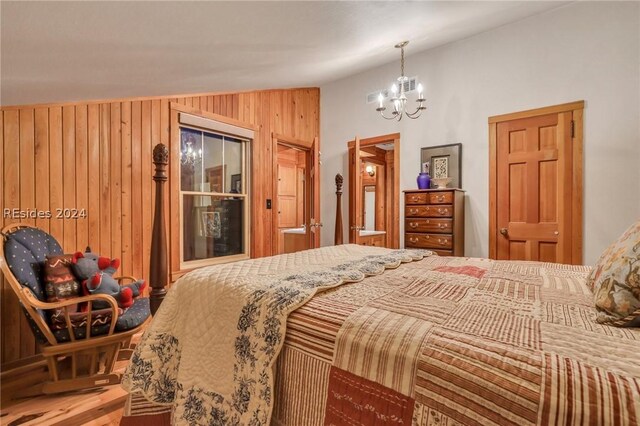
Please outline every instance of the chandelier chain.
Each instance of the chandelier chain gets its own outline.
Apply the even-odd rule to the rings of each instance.
[[[404,47],[401,47],[401,75],[403,78],[405,74],[404,69]]]

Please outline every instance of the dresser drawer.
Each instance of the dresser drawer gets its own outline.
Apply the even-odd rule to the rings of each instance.
[[[453,204],[453,192],[432,192],[428,194],[428,204]]]
[[[405,206],[405,217],[453,217],[453,209],[451,205],[435,205],[431,206]]]
[[[405,232],[422,232],[445,233],[452,233],[452,227],[453,219],[426,219],[420,218],[418,219],[405,219]]]
[[[432,250],[440,256],[453,256],[453,251],[451,250],[446,250],[434,249]]]
[[[408,193],[406,194],[405,195],[405,204],[426,204],[428,199],[428,194],[426,193]]]
[[[410,247],[424,248],[441,249],[452,249],[452,235],[436,234],[421,234],[407,233],[405,239],[405,246]]]

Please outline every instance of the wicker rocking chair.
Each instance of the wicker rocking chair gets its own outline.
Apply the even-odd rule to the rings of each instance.
[[[47,255],[63,255],[61,246],[53,237],[40,229],[20,224],[14,224],[3,229],[0,247],[0,268],[17,296],[37,339],[42,343],[42,354],[48,363],[49,381],[19,392],[21,397],[43,393],[48,394],[97,387],[120,383],[121,376],[113,371],[115,361],[130,359],[133,349],[131,337],[141,330],[150,315],[149,298],[137,298],[132,306],[122,313],[113,297],[106,295],[89,295],[51,303],[46,301],[44,283],[40,273]],[[51,314],[54,310],[58,313],[56,326],[52,327]],[[106,309],[93,309],[97,301],[110,307]],[[86,309],[81,312],[74,312],[79,303],[86,304]],[[117,280],[122,284],[122,280],[134,278],[122,277]]]

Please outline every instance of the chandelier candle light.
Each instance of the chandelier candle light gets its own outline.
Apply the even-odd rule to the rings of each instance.
[[[186,141],[185,146],[180,154],[180,161],[182,165],[187,166],[194,166],[201,161],[202,157],[202,149],[198,149],[198,151],[194,150],[192,137],[189,137]]]
[[[401,49],[401,76],[397,78],[397,85],[395,82],[391,88],[392,96],[390,99],[393,109],[390,116],[385,116],[384,112],[386,108],[384,105],[384,96],[381,92],[378,97],[379,105],[376,111],[380,112],[381,116],[389,121],[393,119],[400,121],[404,114],[412,119],[418,118],[426,107],[422,105],[425,101],[423,94],[423,88],[421,84],[417,85],[418,97],[415,101],[419,103],[416,110],[412,112],[406,111],[407,98],[405,92],[405,86],[409,79],[404,73],[404,48],[410,42],[404,41],[395,45],[395,48]]]

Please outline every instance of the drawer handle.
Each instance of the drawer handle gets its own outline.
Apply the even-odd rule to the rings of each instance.
[[[409,238],[410,242],[415,243],[419,242],[418,241],[418,239],[416,238],[411,237]]]
[[[447,227],[446,224],[442,223],[440,223],[439,225],[438,223],[438,228],[441,229],[445,229]]]
[[[418,224],[416,223],[412,222],[409,224],[411,228],[415,228],[414,229],[418,227]]]
[[[438,244],[443,245],[446,243],[446,240],[438,239]]]
[[[410,214],[414,215],[418,213],[418,210],[416,209],[412,209],[414,208],[410,209]]]
[[[438,212],[440,215],[444,215],[447,211],[446,209],[440,208],[439,207]]]
[[[412,196],[411,200],[414,201],[418,201],[418,197],[416,196]]]
[[[438,195],[437,197],[437,201],[442,202],[444,201],[444,196],[442,195]]]

